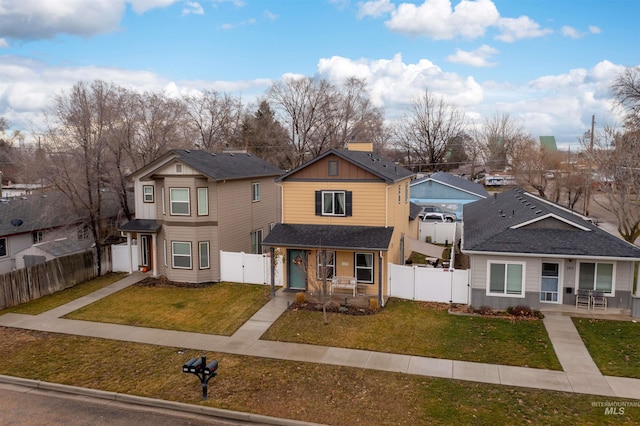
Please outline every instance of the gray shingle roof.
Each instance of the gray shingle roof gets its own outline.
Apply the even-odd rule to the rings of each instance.
[[[219,153],[212,153],[201,150],[173,150],[166,154],[162,158],[169,156],[177,156],[180,160],[199,171],[211,179],[216,181],[225,180],[243,179],[260,177],[279,176],[284,172],[277,167],[253,155],[246,153],[231,153],[227,152]]]
[[[151,219],[133,219],[125,224],[119,228],[121,231],[130,232],[157,232],[161,228],[161,224],[155,220]]]
[[[301,248],[314,248],[312,247],[331,249],[360,250],[388,250],[394,227],[350,226],[334,225],[291,224],[277,224],[264,240],[262,245]]]
[[[463,206],[464,218],[463,251],[567,256],[583,257],[632,258],[640,259],[640,249],[584,220],[581,216],[573,213],[553,203],[536,197],[517,188]]]
[[[410,204],[410,210],[409,219],[411,220],[415,220],[418,216],[421,211],[422,211],[423,207],[419,205],[412,202]]]
[[[65,238],[52,241],[41,243],[33,246],[55,257],[58,257],[83,251],[89,249],[92,245],[92,241],[76,241]]]
[[[430,176],[416,180],[411,185],[411,186],[430,180],[436,181],[448,186],[454,187],[459,189],[479,196],[485,198],[490,195],[484,186],[466,179],[444,172],[437,172]]]
[[[377,176],[388,183],[396,182],[405,179],[414,175],[411,171],[401,166],[396,164],[391,160],[373,153],[364,151],[353,151],[341,149],[332,149],[321,154],[308,162],[276,179],[278,181],[284,180],[289,176],[306,167],[332,154],[352,163]]]

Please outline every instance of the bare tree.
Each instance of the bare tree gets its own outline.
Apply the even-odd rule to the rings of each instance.
[[[626,68],[623,72],[616,77],[611,87],[614,98],[618,106],[622,108],[626,113],[626,127],[640,127],[640,66]]]
[[[554,172],[560,169],[561,157],[557,151],[550,151],[540,145],[532,136],[521,134],[517,143],[512,143],[511,166],[514,174],[519,184],[523,186],[529,186],[536,190],[541,197],[549,199],[555,202],[559,202],[561,193]]]
[[[394,132],[396,144],[406,151],[412,158],[414,162],[425,165],[428,170],[436,170],[443,161],[448,150],[451,142],[462,135],[466,121],[465,114],[457,108],[445,102],[441,97],[437,97],[426,90],[421,96],[412,102],[408,110],[401,118],[396,125]]]
[[[284,126],[288,129],[290,140],[290,146],[294,149],[288,160],[295,168],[305,162],[309,157],[313,158],[330,148],[332,137],[335,133],[337,108],[336,90],[334,86],[324,79],[305,77],[286,77],[282,80],[275,82],[267,92],[267,97]]]
[[[604,131],[594,138],[594,147],[585,149],[589,161],[597,172],[593,182],[605,197],[601,200],[597,197],[593,197],[593,201],[607,210],[615,214],[618,221],[618,231],[625,240],[632,243],[640,237],[640,202],[637,189],[640,185],[640,131],[623,131],[610,127],[605,127]]]
[[[55,96],[52,114],[54,121],[47,135],[51,160],[51,177],[55,186],[67,196],[79,216],[86,217],[96,247],[98,275],[102,273],[101,258],[103,238],[105,234],[102,224],[102,203],[109,166],[106,161],[108,124],[114,119],[115,87],[102,81],[95,81],[90,84],[83,82],[77,83],[68,93]]]
[[[205,90],[200,94],[183,97],[191,125],[196,129],[197,139],[195,147],[209,151],[219,151],[227,147],[235,147],[241,139],[240,133],[244,109],[240,98],[210,90]]]
[[[474,137],[478,146],[481,147],[484,163],[490,170],[502,170],[511,165],[515,150],[517,150],[519,145],[527,142],[530,138],[508,113],[497,113],[492,116],[485,118],[481,127],[474,132]]]

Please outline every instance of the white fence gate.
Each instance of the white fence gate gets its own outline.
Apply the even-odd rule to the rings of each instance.
[[[220,251],[220,257],[221,281],[242,283],[271,285],[271,270],[270,266],[271,258],[269,254],[252,254]],[[283,277],[282,268],[282,257],[276,257],[275,286],[282,286]]]
[[[419,224],[419,232],[418,239],[424,243],[429,236],[431,243],[443,244],[446,242],[450,244],[457,242],[456,240],[460,238],[462,226],[460,222],[447,222],[425,221],[421,221]]]
[[[389,264],[389,296],[412,300],[448,303],[469,304],[468,270],[453,270],[438,268],[431,268],[416,266],[408,266]]]

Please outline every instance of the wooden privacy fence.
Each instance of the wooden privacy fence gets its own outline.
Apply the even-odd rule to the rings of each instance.
[[[4,309],[42,297],[73,286],[96,277],[97,269],[94,249],[85,252],[57,258],[30,267],[19,269],[0,275],[0,309]],[[103,250],[102,263],[102,273],[110,272],[111,264],[110,250]]]

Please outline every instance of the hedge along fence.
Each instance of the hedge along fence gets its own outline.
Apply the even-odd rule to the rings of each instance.
[[[85,252],[56,258],[43,263],[26,268],[19,269],[0,275],[0,309],[4,309],[39,298],[76,285],[96,277],[97,273],[97,266],[95,260],[95,250],[89,250]],[[111,261],[110,256],[110,250],[103,250],[102,272],[105,273],[110,270]]]

